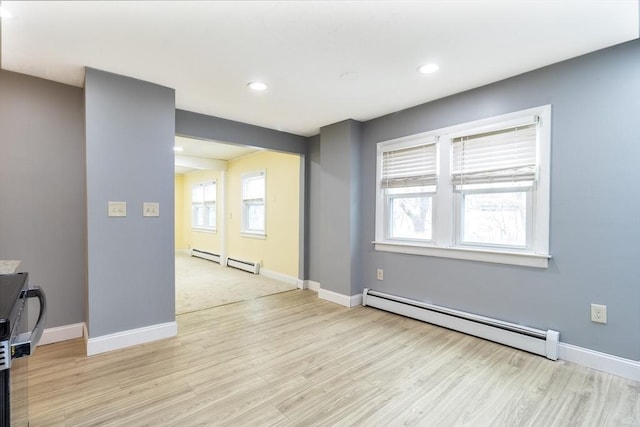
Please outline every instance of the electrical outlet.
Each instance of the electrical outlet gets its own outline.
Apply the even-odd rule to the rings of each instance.
[[[380,281],[384,280],[384,273],[383,269],[377,269],[377,280],[381,280]]]
[[[607,324],[607,305],[591,304],[591,321],[593,322]]]

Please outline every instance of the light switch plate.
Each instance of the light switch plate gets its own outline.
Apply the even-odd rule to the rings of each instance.
[[[159,203],[148,202],[144,202],[146,203],[143,203],[143,216],[148,217],[158,217],[159,215]]]
[[[111,217],[126,217],[126,202],[115,202],[109,201],[108,204],[108,216]]]

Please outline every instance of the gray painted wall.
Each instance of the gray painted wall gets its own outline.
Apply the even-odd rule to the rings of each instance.
[[[321,227],[321,210],[322,200],[320,196],[321,188],[321,176],[322,172],[321,163],[321,143],[320,134],[309,138],[307,158],[308,162],[307,168],[308,172],[307,198],[308,202],[307,218],[308,226],[306,259],[308,264],[308,275],[307,279],[318,281],[321,275],[322,270],[321,243],[322,236]]]
[[[346,120],[320,129],[320,159],[321,165],[320,188],[320,245],[321,257],[319,261],[319,278],[322,288],[345,295],[351,295],[361,291],[360,240],[360,229],[358,221],[360,216],[360,123],[353,120]]]
[[[250,146],[289,153],[305,155],[307,138],[288,133],[239,122],[182,110],[176,110],[176,134],[181,136],[190,137]]]
[[[362,210],[361,221],[364,286],[395,294],[540,328],[559,330],[563,342],[636,360],[640,358],[640,200],[640,41],[636,40],[483,87],[383,117],[364,123],[362,155]],[[552,146],[550,244],[552,257],[548,270],[373,251],[374,232],[376,142],[536,106],[552,103]],[[590,303],[606,304],[608,308],[608,325],[590,322]],[[381,282],[375,279],[375,268],[383,268],[385,280]],[[325,170],[323,141],[322,169]]]
[[[83,322],[85,315],[85,206],[83,89],[11,72],[0,70],[0,259],[21,259],[20,271],[29,271],[31,283],[43,286],[48,298],[47,328]]]
[[[85,85],[86,155],[87,196],[88,308],[87,324],[90,338],[175,320],[174,195],[174,172],[175,100],[174,90],[134,79],[87,68]],[[127,201],[127,216],[123,218],[107,216],[107,201]],[[160,202],[160,217],[146,217],[142,216],[143,202]]]

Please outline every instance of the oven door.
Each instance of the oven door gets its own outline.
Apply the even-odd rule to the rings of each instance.
[[[29,423],[28,420],[28,358],[15,359],[12,363],[10,371],[10,427],[27,427]]]

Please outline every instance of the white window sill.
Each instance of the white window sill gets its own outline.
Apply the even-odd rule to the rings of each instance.
[[[468,248],[448,248],[418,245],[404,243],[386,242],[379,242],[373,241],[375,250],[379,251],[448,258],[504,264],[541,268],[548,268],[548,260],[552,257],[549,255],[545,255],[513,252],[485,250]]]
[[[192,227],[192,231],[210,233],[217,233],[217,229],[216,228],[198,227]]]
[[[266,239],[266,234],[262,233],[250,232],[246,231],[242,231],[241,233],[241,237],[251,238],[258,239],[262,239],[262,240]]]

